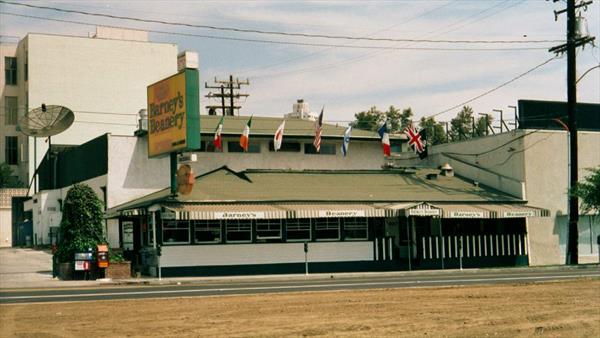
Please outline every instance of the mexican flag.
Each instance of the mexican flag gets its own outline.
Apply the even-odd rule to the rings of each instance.
[[[220,150],[222,150],[222,137],[221,135],[223,127],[224,117],[225,116],[222,116],[215,130],[214,141],[213,139],[214,146]]]
[[[246,152],[248,149],[249,141],[249,137],[252,119],[252,116],[251,116],[246,125],[244,129],[243,133],[240,138],[240,145]]]

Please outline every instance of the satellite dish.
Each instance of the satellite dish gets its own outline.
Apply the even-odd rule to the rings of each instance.
[[[70,127],[74,121],[74,115],[72,111],[65,107],[57,105],[48,105],[42,104],[42,106],[34,109],[26,113],[18,122],[18,126],[23,134],[34,137],[48,137],[59,134]]]

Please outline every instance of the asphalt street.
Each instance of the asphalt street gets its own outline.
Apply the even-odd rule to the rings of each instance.
[[[434,273],[382,274],[357,275],[349,277],[325,276],[311,277],[297,276],[293,278],[283,277],[279,280],[263,280],[245,279],[220,281],[193,281],[189,283],[173,283],[166,285],[109,286],[65,289],[59,288],[30,290],[20,289],[10,290],[6,289],[0,290],[0,304],[63,302],[176,297],[200,297],[224,295],[243,295],[267,293],[348,290],[384,288],[429,287],[441,287],[483,284],[544,282],[571,280],[581,278],[600,278],[600,270],[596,267],[581,269],[558,269],[554,270],[542,269],[504,269],[496,271],[471,270]]]

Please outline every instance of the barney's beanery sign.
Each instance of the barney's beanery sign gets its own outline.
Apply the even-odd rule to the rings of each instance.
[[[194,150],[200,148],[200,136],[198,71],[194,69],[187,69],[147,87],[148,119],[148,151],[149,157],[153,157],[174,152]]]

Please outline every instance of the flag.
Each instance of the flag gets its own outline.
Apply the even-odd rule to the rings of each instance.
[[[407,127],[404,132],[408,137],[408,145],[413,147],[415,151],[419,156],[422,159],[427,156],[426,139],[426,132],[423,128],[419,133],[411,127]]]
[[[317,121],[315,123],[315,136],[313,144],[315,148],[317,153],[320,152],[321,139],[322,127],[323,123],[322,122],[323,118],[323,114],[324,106],[321,111]]]
[[[387,120],[378,130],[378,134],[380,135],[384,154],[386,156],[390,156],[391,154],[389,135],[387,127]]]
[[[283,135],[284,131],[285,123],[285,119],[280,125],[276,131],[275,135],[274,136],[274,150],[277,151],[281,148]]]
[[[423,151],[422,151],[419,153],[418,154],[420,159],[423,159],[427,157],[428,156],[428,152],[427,137],[426,129],[422,129],[419,133],[421,135],[421,139],[423,144]]]
[[[344,133],[343,141],[341,149],[344,157],[347,155],[348,150],[352,127],[350,126],[349,126]]]
[[[244,149],[245,153],[248,149],[249,143],[249,137],[251,124],[252,120],[252,116],[251,116],[246,125],[240,138],[240,146]]]
[[[224,117],[225,116],[222,116],[215,130],[215,133],[213,142],[214,146],[220,150],[222,150],[222,137],[221,135],[223,127]]]

